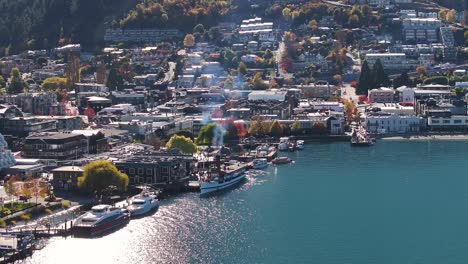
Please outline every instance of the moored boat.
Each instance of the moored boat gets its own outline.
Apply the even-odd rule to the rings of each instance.
[[[272,163],[277,165],[282,164],[287,164],[292,162],[292,160],[290,158],[286,157],[278,157],[274,159],[273,158]]]
[[[296,149],[300,150],[304,149],[304,140],[297,140],[296,145]]]
[[[131,216],[140,216],[148,213],[158,208],[159,204],[157,196],[154,192],[143,192],[143,193],[135,197],[127,208],[127,209]]]
[[[268,164],[267,159],[263,158],[259,159],[257,159],[253,160],[253,166],[252,164],[253,169],[255,169],[259,170],[264,169],[268,167]]]
[[[280,140],[278,147],[278,150],[281,151],[287,151],[289,148],[289,138],[287,137],[281,137]]]
[[[101,234],[123,225],[129,222],[130,216],[127,210],[123,210],[120,208],[114,207],[110,205],[103,204],[92,207],[91,211],[87,212],[79,217],[74,221],[73,229],[75,233],[79,235],[94,236]]]
[[[227,188],[233,186],[241,181],[245,178],[245,172],[248,166],[244,164],[232,164],[228,166],[225,166],[224,170],[221,170],[220,157],[216,156],[215,160],[215,164],[216,168],[212,171],[207,171],[203,172],[199,175],[200,181],[200,194],[201,196],[219,191]]]

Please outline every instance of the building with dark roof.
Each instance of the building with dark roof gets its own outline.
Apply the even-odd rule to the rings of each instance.
[[[133,154],[114,162],[115,166],[121,171],[128,175],[130,180],[130,184],[150,184],[156,186],[162,187],[170,185],[182,185],[188,182],[189,178],[193,171],[195,161],[192,155],[182,154],[179,150],[159,151],[151,151],[145,150]]]
[[[81,134],[77,134],[54,132],[56,133],[42,133],[33,135],[26,138],[22,152],[22,157],[27,158],[62,160],[70,160],[80,158],[87,149],[87,140],[85,136]]]
[[[13,135],[19,137],[26,137],[33,133],[43,132],[56,131],[57,129],[57,121],[53,119],[47,120],[40,120],[34,116],[26,117],[22,117],[7,118],[3,118],[5,119],[0,118],[0,132],[6,135]]]

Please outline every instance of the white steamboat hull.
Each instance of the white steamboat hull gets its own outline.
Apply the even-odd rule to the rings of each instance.
[[[200,185],[200,195],[203,195],[211,193],[225,189],[234,185],[238,183],[245,178],[245,174],[243,173],[239,176],[226,181],[222,183],[216,182],[201,182]]]

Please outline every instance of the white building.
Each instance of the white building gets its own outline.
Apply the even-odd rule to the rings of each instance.
[[[320,101],[318,102],[312,102],[310,103],[313,109],[313,110],[320,111],[329,111],[340,112],[344,112],[344,107],[342,103],[338,102]]]
[[[437,116],[429,116],[427,119],[427,123],[428,127],[432,130],[442,130],[467,129],[468,127],[468,116],[466,115],[453,115],[449,117]]]
[[[287,91],[281,91],[273,89],[272,90],[264,91],[252,91],[248,96],[248,100],[251,101],[261,101],[259,100],[266,101],[285,101],[286,99]]]
[[[405,115],[377,113],[367,113],[364,117],[365,122],[367,131],[371,133],[377,133],[381,134],[390,133],[397,133],[418,132],[424,124],[424,120],[422,117]]]
[[[396,89],[399,93],[399,101],[402,102],[412,102],[414,101],[415,93],[414,89],[406,86],[403,86]]]
[[[379,58],[385,70],[398,70],[402,71],[411,69],[413,67],[412,66],[407,59],[405,53],[370,53],[366,54],[365,58],[371,68]]]

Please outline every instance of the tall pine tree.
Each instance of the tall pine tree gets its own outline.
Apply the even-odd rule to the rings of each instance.
[[[360,95],[364,94],[367,95],[367,91],[371,88],[372,84],[372,73],[366,60],[364,60],[364,61],[361,68],[361,73],[359,79],[358,86],[357,84],[356,94]]]
[[[387,75],[384,70],[383,66],[380,59],[377,59],[373,67],[373,83],[372,88],[386,87],[390,85],[390,81]]]

